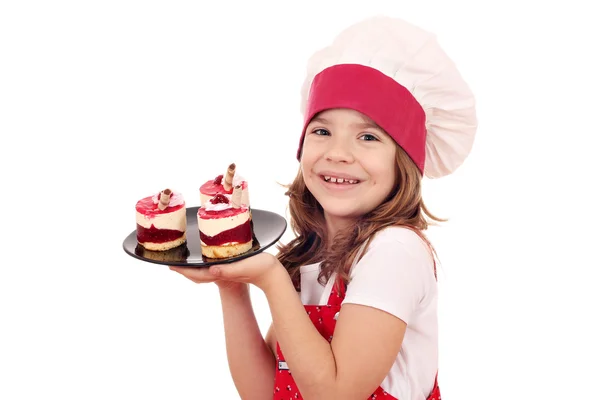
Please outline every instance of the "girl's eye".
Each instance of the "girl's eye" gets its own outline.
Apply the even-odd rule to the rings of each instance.
[[[376,141],[379,139],[375,136],[367,133],[361,136],[362,140],[369,141]]]
[[[328,130],[323,129],[317,129],[313,130],[313,132],[314,134],[322,136],[327,136],[331,134],[327,131]]]

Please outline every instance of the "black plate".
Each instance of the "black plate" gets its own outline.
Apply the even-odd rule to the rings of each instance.
[[[277,242],[285,232],[287,225],[286,219],[275,213],[258,209],[251,209],[254,236],[252,248],[245,253],[237,256],[224,259],[211,259],[202,255],[197,220],[197,212],[199,207],[191,207],[186,209],[187,226],[186,233],[187,242],[173,249],[165,251],[149,251],[138,244],[135,230],[127,236],[123,243],[123,248],[128,255],[144,261],[158,264],[197,267],[207,267],[214,264],[230,263],[260,253]]]

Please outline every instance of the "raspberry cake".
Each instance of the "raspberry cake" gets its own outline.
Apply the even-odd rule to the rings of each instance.
[[[239,185],[234,188],[231,199],[220,193],[214,196],[199,208],[197,216],[202,252],[204,256],[211,258],[226,258],[244,253],[251,249],[253,237],[249,207],[241,203],[243,187]]]
[[[176,247],[186,242],[186,211],[184,197],[179,193],[174,192],[169,189],[165,189],[159,193],[142,199],[137,202],[136,207],[137,240],[139,244],[148,250],[157,251],[165,251]]]
[[[241,204],[249,207],[249,202],[248,183],[240,176],[236,174],[236,166],[233,162],[229,166],[225,175],[218,175],[215,179],[205,182],[200,188],[200,204],[204,205],[211,199],[218,194],[222,194],[230,200],[233,192],[233,187],[240,185],[242,189]]]

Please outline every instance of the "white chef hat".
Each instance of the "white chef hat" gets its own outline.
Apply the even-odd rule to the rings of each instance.
[[[330,108],[352,108],[372,118],[404,149],[419,168],[422,174],[430,178],[437,178],[450,174],[461,165],[471,150],[477,127],[474,96],[452,61],[438,44],[433,34],[397,18],[378,16],[366,19],[347,28],[336,37],[332,44],[316,52],[308,61],[307,74],[301,92],[301,108],[304,118],[304,125],[297,155],[300,160],[306,126],[317,113]]]

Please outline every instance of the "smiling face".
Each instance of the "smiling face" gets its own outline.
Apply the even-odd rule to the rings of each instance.
[[[370,212],[385,200],[395,184],[395,170],[396,142],[372,121],[363,114],[349,109],[330,109],[316,115],[307,127],[301,156],[300,165],[304,181],[308,189],[323,208],[328,225],[343,226],[360,216]]]

